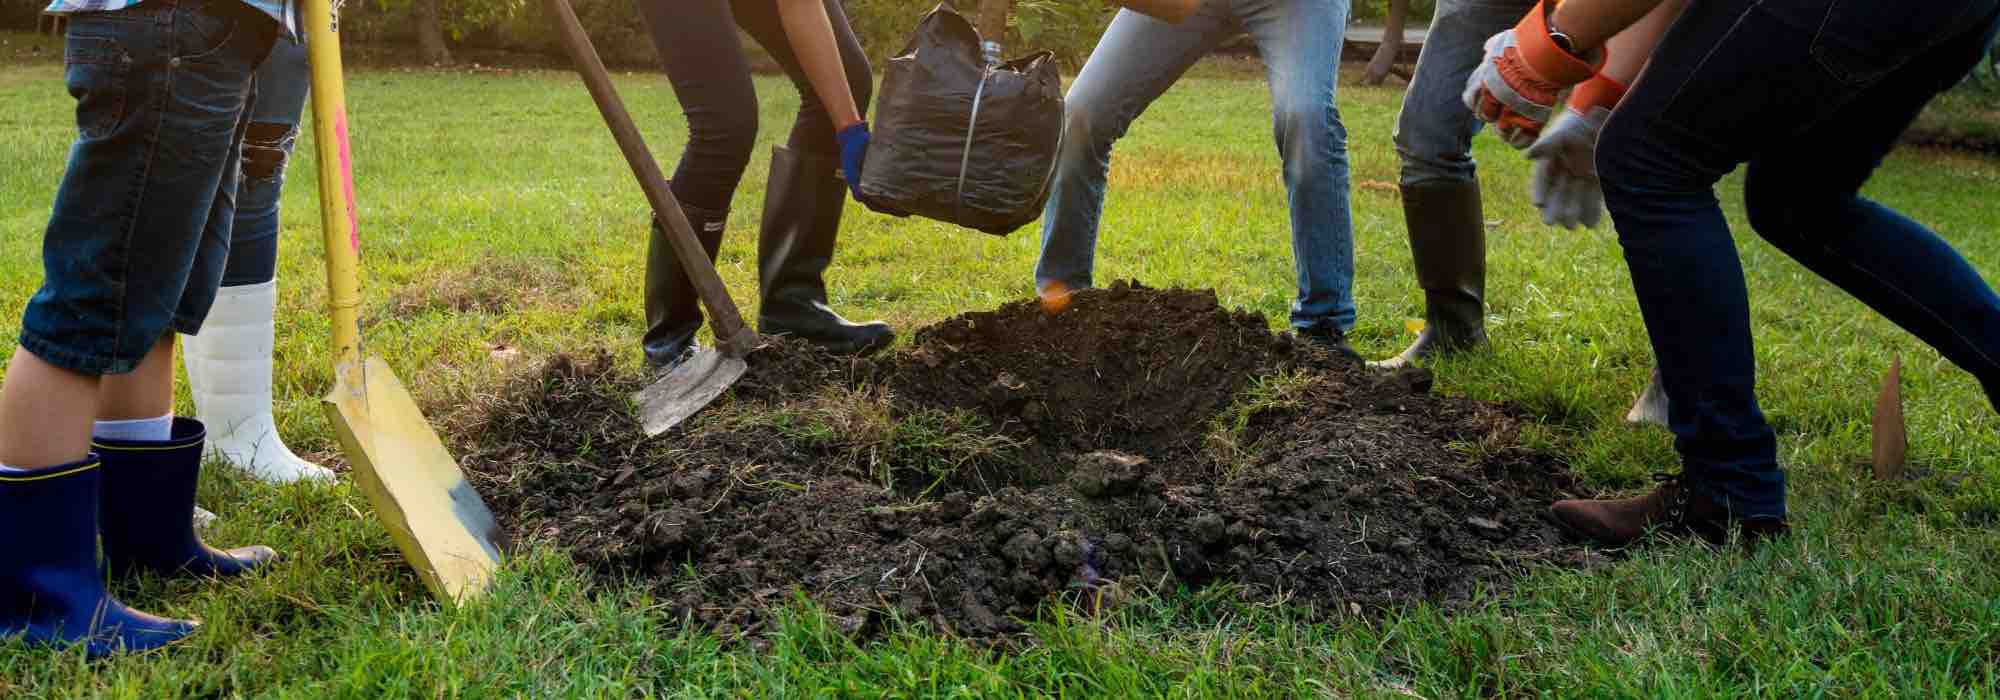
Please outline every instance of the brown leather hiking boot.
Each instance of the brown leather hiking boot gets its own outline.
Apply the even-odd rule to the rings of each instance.
[[[1557,522],[1579,535],[1606,547],[1625,547],[1655,532],[1666,534],[1694,534],[1713,544],[1724,544],[1732,523],[1741,530],[1745,542],[1753,544],[1762,539],[1783,534],[1789,527],[1782,518],[1733,519],[1726,506],[1704,495],[1697,495],[1676,475],[1655,475],[1661,484],[1646,495],[1622,499],[1564,500],[1553,504],[1550,510]]]

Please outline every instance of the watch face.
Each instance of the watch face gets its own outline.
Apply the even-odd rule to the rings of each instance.
[[[1549,36],[1552,42],[1565,52],[1575,55],[1576,53],[1571,39],[1564,33],[1552,31]]]

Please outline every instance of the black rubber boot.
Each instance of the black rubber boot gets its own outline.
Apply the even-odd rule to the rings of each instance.
[[[93,444],[103,462],[99,524],[105,557],[114,575],[128,575],[145,569],[168,576],[225,577],[240,575],[271,564],[278,555],[266,546],[248,546],[223,551],[205,545],[193,530],[194,504],[206,436],[205,426],[195,418],[175,417],[169,441],[96,440]]]
[[[103,469],[95,457],[87,461],[32,470],[0,469],[0,530],[8,533],[8,543],[0,552],[0,639],[19,638],[31,646],[62,647],[82,643],[91,659],[121,652],[141,652],[173,643],[195,632],[198,622],[157,617],[125,606],[107,591],[98,553],[100,490]],[[172,523],[158,522],[154,525],[172,527]],[[191,526],[185,517],[179,526]]]
[[[1484,224],[1477,181],[1402,186],[1401,191],[1416,277],[1425,294],[1426,324],[1418,339],[1398,356],[1375,363],[1377,367],[1397,368],[1440,352],[1453,352],[1484,346],[1487,341],[1484,325],[1484,298],[1486,266]]]
[[[789,335],[841,354],[869,354],[891,345],[895,334],[884,322],[852,323],[829,308],[823,275],[831,261],[847,192],[845,184],[837,175],[838,163],[833,159],[815,157],[774,146],[759,243],[759,261],[762,301],[759,312],[759,329],[766,335]]]
[[[656,216],[652,223],[645,277],[645,305],[647,329],[642,342],[647,367],[655,369],[671,368],[698,346],[695,337],[704,320],[699,298],[667,237],[664,223]],[[717,255],[726,226],[727,212],[710,211],[683,204],[681,208],[712,263]]]

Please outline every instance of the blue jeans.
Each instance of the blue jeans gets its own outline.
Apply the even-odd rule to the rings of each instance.
[[[310,82],[305,44],[279,39],[255,75],[256,90],[242,149],[242,172],[229,254],[221,283],[225,287],[259,284],[273,280],[277,263],[281,201],[287,161],[295,145]]]
[[[1688,483],[1729,507],[1738,518],[1785,516],[1785,475],[1777,464],[1775,438],[1754,396],[1755,367],[1745,277],[1712,185],[1740,164],[1749,163],[1745,200],[1752,227],[1771,244],[1933,346],[1983,382],[1991,396],[2000,384],[2000,297],[1951,246],[1921,225],[1857,193],[1926,102],[1961,79],[1992,34],[2000,0],[1943,0],[1915,3],[1796,0],[1740,2],[1694,1],[1660,45],[1646,74],[1623,101],[1599,138],[1598,167],[1668,395],[1672,397],[1669,419]]]
[[[129,373],[166,333],[197,334],[213,301],[228,250],[246,108],[252,96],[252,75],[278,35],[278,23],[236,0],[152,0],[120,11],[75,13],[69,20],[65,56],[67,86],[77,101],[78,138],[72,146],[43,242],[44,282],[25,308],[20,347],[59,367],[89,375]]]
[[[1407,186],[1475,181],[1477,166],[1471,155],[1473,139],[1483,124],[1463,104],[1462,95],[1467,79],[1483,58],[1485,40],[1512,27],[1536,4],[1535,0],[1439,0],[1410,84],[1404,96],[1395,129],[1394,142],[1401,164],[1400,183]]]
[[[1351,327],[1356,316],[1352,290],[1354,270],[1346,134],[1335,103],[1337,68],[1350,6],[1348,0],[1207,0],[1196,14],[1176,26],[1127,10],[1118,11],[1066,96],[1068,130],[1043,218],[1043,242],[1035,277],[1041,286],[1058,280],[1072,288],[1089,287],[1112,147],[1136,118],[1195,62],[1240,29],[1252,36],[1265,60],[1273,104],[1273,125],[1289,199],[1298,294],[1290,316],[1294,328]]]

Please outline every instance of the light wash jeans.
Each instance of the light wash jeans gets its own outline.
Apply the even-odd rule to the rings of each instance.
[[[1042,251],[1036,272],[1038,285],[1059,281],[1073,288],[1089,287],[1112,147],[1138,115],[1198,60],[1240,29],[1252,36],[1266,63],[1273,105],[1273,125],[1290,204],[1298,293],[1290,317],[1296,328],[1335,327],[1345,331],[1355,322],[1353,244],[1346,137],[1335,103],[1337,68],[1350,7],[1349,0],[1207,0],[1196,14],[1176,26],[1125,9],[1117,13],[1067,94],[1068,131],[1044,215]]]
[[[1471,155],[1471,142],[1482,125],[1463,104],[1462,95],[1467,79],[1484,57],[1484,42],[1494,35],[1512,28],[1536,4],[1534,0],[1439,0],[1412,81],[1406,90],[1393,139],[1401,162],[1401,185],[1419,185],[1438,182],[1472,182],[1476,175],[1476,165]]]

